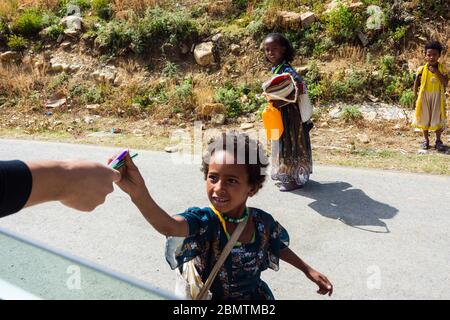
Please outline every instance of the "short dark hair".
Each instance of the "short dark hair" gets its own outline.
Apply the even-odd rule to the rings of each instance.
[[[436,50],[441,54],[443,50],[443,47],[440,42],[436,41],[432,41],[434,42],[430,42],[425,45],[425,52],[430,49],[434,49]]]
[[[257,140],[251,139],[247,134],[234,131],[229,131],[211,139],[208,143],[208,150],[202,159],[202,166],[201,170],[204,174],[204,178],[206,181],[209,168],[210,159],[216,151],[233,151],[234,159],[234,164],[245,164],[248,176],[248,183],[253,186],[257,186],[259,191],[262,186],[266,177],[266,168],[268,165],[268,160],[265,154],[263,145]],[[238,152],[244,152],[244,154],[238,154]],[[244,159],[244,163],[239,162]]]
[[[281,45],[281,46],[285,47],[284,57],[283,58],[288,62],[294,61],[293,60],[295,56],[295,51],[289,40],[282,34],[278,33],[270,33],[264,38],[264,42],[268,39],[270,38]]]

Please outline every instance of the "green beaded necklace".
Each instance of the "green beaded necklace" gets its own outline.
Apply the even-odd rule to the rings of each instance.
[[[237,218],[227,217],[229,216],[223,215],[222,214],[223,219],[228,222],[230,223],[234,223],[236,224],[246,220],[247,219],[248,219],[249,214],[248,209],[246,206],[244,213],[241,217]]]

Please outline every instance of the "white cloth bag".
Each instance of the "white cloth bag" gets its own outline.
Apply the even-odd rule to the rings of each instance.
[[[175,289],[174,291],[176,296],[182,299],[191,300],[195,300],[199,294],[201,289],[204,285],[200,275],[198,273],[194,263],[194,259],[183,264],[181,267],[183,270],[181,274],[179,268],[176,269],[176,276]],[[205,300],[211,300],[213,294],[208,290]]]

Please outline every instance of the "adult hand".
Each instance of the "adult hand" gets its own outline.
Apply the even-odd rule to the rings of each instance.
[[[324,295],[328,293],[329,296],[331,296],[333,292],[333,286],[326,276],[314,270],[310,270],[307,274],[307,277],[314,282],[319,286],[319,290],[316,292],[319,294]]]
[[[89,161],[38,161],[34,162],[26,162],[31,171],[33,180],[32,191],[26,205],[29,206],[48,201],[59,201],[69,207],[82,211],[91,211],[104,202],[107,195],[113,191],[113,181],[119,181],[121,177],[119,172],[111,168],[100,163]]]

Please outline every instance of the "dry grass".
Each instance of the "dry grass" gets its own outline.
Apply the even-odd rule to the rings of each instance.
[[[20,8],[37,8],[47,10],[54,10],[58,6],[59,0],[0,0],[0,16],[6,17],[8,20],[15,16]]]
[[[131,10],[139,14],[141,14],[145,13],[146,9],[150,7],[151,8],[164,4],[167,1],[159,0],[113,0],[112,3],[114,12],[118,13],[121,12]]]
[[[46,77],[37,69],[30,69],[15,65],[7,66],[0,65],[0,91],[4,95],[8,97],[21,96],[27,96],[31,90],[36,89],[36,86],[43,83],[47,81]]]
[[[358,46],[343,46],[345,47],[340,47],[337,52],[337,56],[340,58],[348,60],[354,62],[365,63],[366,59],[366,53],[364,49]]]

